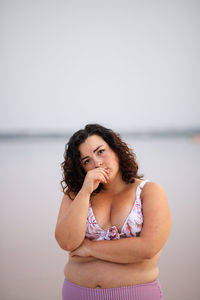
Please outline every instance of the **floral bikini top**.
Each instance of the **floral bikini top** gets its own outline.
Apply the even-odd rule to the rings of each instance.
[[[142,189],[145,184],[145,183],[149,181],[148,179],[147,179],[143,181],[137,186],[136,193],[136,198],[130,213],[129,214],[125,221],[123,226],[121,230],[121,232],[120,233],[115,225],[114,225],[110,228],[108,230],[104,230],[100,227],[96,221],[91,205],[91,203],[89,203],[87,220],[86,223],[86,233],[85,237],[91,240],[95,239],[96,240],[107,240],[118,239],[128,237],[134,237],[139,236],[140,233],[142,229],[143,219],[142,208],[142,204],[140,196]]]

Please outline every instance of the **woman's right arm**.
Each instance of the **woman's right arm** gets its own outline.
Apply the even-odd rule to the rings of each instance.
[[[101,167],[88,171],[85,177],[83,185],[73,201],[72,201],[68,195],[64,195],[62,200],[55,231],[55,237],[57,241],[61,248],[68,251],[72,251],[81,245],[85,237],[86,229],[86,223],[88,212],[89,202],[91,193],[98,187],[99,183],[106,183],[109,179],[109,171]]]
[[[73,201],[72,201],[68,195],[63,196],[58,217],[55,232],[55,237],[58,243],[63,250],[71,251],[75,249],[81,244],[85,237],[86,225],[90,195],[85,189],[81,189]]]

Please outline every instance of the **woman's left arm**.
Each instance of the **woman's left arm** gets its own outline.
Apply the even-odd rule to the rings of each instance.
[[[81,246],[70,253],[70,255],[91,256],[103,260],[118,263],[135,263],[146,259],[150,259],[158,253],[164,246],[168,238],[171,229],[172,221],[171,213],[169,207],[165,191],[164,190],[161,185],[153,182],[147,182],[142,191],[141,196],[143,207],[143,213],[144,221],[142,230],[139,237],[124,238],[117,240],[88,241],[85,240]]]

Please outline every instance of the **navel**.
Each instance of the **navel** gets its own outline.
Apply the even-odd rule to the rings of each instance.
[[[97,285],[96,288],[103,288],[99,285]]]

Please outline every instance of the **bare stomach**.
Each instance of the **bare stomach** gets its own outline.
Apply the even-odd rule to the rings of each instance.
[[[158,277],[159,271],[157,266],[161,253],[162,252],[158,252],[152,259],[145,260],[141,262],[124,264],[120,263],[115,263],[102,260],[91,257],[82,257],[76,256],[70,257],[64,269],[64,274],[67,279],[72,282],[79,285],[91,288],[111,288],[130,285],[141,284],[153,281]]]

